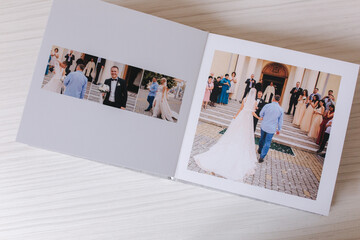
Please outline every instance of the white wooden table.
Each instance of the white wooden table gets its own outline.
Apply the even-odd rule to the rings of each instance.
[[[0,0],[0,198],[0,239],[141,239],[360,239],[360,109],[359,84],[357,87],[330,216],[326,217],[186,184],[171,181],[127,170],[30,147],[14,142],[51,5],[49,0]],[[110,2],[215,33],[244,39],[352,62],[360,64],[360,0],[340,1],[334,0],[296,1],[275,0],[271,1],[179,0],[126,1],[112,0]]]

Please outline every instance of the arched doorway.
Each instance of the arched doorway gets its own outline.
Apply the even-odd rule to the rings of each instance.
[[[288,79],[289,72],[286,66],[282,64],[274,62],[270,63],[268,63],[263,69],[262,71],[261,78],[263,82],[263,91],[265,90],[268,85],[269,85],[272,81],[275,87],[275,94],[280,95],[281,95],[281,98],[280,103],[282,102],[283,92],[285,89],[286,84]]]

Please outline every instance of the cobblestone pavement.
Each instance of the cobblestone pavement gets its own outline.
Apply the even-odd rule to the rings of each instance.
[[[147,97],[149,93],[149,90],[139,89],[138,95],[136,103],[135,112],[150,116],[152,116],[152,111],[147,112],[143,111],[148,107],[149,103],[147,101]],[[168,102],[171,109],[177,113],[179,114],[182,101],[178,99],[174,99],[173,95],[169,95],[168,98]],[[177,121],[175,120],[174,120],[175,122]]]
[[[318,189],[323,165],[323,159],[315,154],[293,148],[294,156],[270,149],[270,151],[262,164],[257,163],[255,174],[247,177],[243,181],[248,184],[265,188],[285,193],[315,200],[317,196]],[[213,145],[214,145],[223,134],[218,134],[223,128],[199,121],[193,147],[188,165],[188,170],[206,174],[211,174],[199,168],[195,162],[193,156],[206,151]],[[256,144],[256,150],[258,147]],[[218,177],[222,176],[214,175]]]

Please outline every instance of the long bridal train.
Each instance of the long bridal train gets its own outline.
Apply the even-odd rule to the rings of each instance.
[[[158,90],[155,97],[153,105],[153,117],[159,117],[159,116],[163,119],[169,121],[174,122],[174,119],[178,119],[178,115],[176,112],[172,111],[168,103],[168,93],[167,82],[165,78],[161,79],[161,84],[158,88]]]
[[[54,69],[55,73],[46,85],[44,85],[43,89],[54,92],[59,93],[61,93],[61,90],[63,86],[63,79],[65,75],[65,73],[64,69],[65,69],[64,65],[57,60],[56,60],[54,64]]]
[[[242,182],[244,177],[255,173],[257,158],[255,150],[255,144],[253,126],[253,118],[256,106],[256,99],[255,101],[256,90],[252,88],[247,98],[242,102],[246,102],[242,106],[238,115],[231,123],[224,135],[220,138],[218,142],[214,145],[206,152],[194,156],[195,161],[200,168],[206,171],[215,173],[225,178]]]

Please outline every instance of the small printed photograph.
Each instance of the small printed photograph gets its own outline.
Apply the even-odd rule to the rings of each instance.
[[[142,79],[140,89],[138,95],[135,112],[161,119],[172,122],[177,122],[181,106],[182,100],[186,85],[185,81],[172,77],[149,71],[145,71]]]
[[[90,91],[88,100],[89,100],[101,103],[105,105],[127,110],[133,112],[135,108],[135,105],[140,83],[144,70],[142,69],[119,63],[107,60],[105,60],[105,64],[101,68],[98,81],[92,84]]]
[[[215,51],[211,68],[207,79],[202,80],[207,83],[204,92],[200,115],[190,158],[187,169],[198,173],[226,179],[301,197],[316,200],[324,162],[326,161],[327,143],[330,135],[341,78],[340,76],[292,65],[221,51]]]
[[[42,86],[43,89],[57,93],[81,99],[97,102],[101,104],[130,111],[134,111],[136,99],[143,73],[143,69],[138,68],[108,60],[103,58],[64,48],[53,46],[51,50]]]

